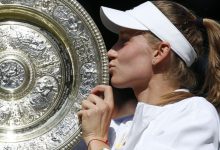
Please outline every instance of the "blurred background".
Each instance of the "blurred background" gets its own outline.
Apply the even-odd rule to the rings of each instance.
[[[136,6],[146,1],[147,0],[77,0],[86,10],[90,15],[95,22],[99,29],[104,39],[107,49],[107,50],[111,48],[111,47],[117,40],[117,35],[114,34],[106,29],[102,24],[100,20],[99,12],[100,6],[104,6],[113,8],[121,10],[126,10]],[[197,15],[197,16],[205,18],[205,17],[213,19],[220,21],[220,14],[219,5],[217,4],[218,0],[172,0],[179,3],[194,11]]]

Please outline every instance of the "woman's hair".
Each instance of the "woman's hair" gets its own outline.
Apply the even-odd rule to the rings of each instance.
[[[169,77],[174,81],[180,82],[181,87],[190,88],[194,94],[201,95],[203,92],[203,96],[206,96],[208,100],[216,106],[220,104],[220,26],[215,20],[205,18],[201,20],[194,15],[191,11],[181,5],[174,2],[166,1],[153,1],[154,5],[156,5],[160,10],[179,30],[186,38],[193,47],[198,55],[197,59],[191,67],[187,67],[180,57],[174,53],[172,53],[170,65],[171,66],[166,76]]]
[[[113,87],[114,105],[115,104],[116,109],[121,109],[125,103],[127,103],[129,101],[134,101],[134,104],[137,100],[137,98],[136,98],[134,93],[132,89],[130,88],[121,89]]]

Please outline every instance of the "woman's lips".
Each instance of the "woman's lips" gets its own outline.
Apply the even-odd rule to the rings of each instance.
[[[115,67],[115,65],[111,64],[109,64],[109,70],[111,74],[112,72]]]

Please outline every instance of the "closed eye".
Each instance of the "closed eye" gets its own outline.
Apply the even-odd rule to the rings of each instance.
[[[119,46],[124,46],[129,40],[129,38],[127,37],[119,37],[118,42],[117,40],[117,44],[121,45]]]

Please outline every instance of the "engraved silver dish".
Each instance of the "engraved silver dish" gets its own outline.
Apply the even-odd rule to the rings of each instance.
[[[80,125],[76,113],[79,111],[82,100],[87,97],[91,89],[98,84],[108,84],[108,61],[105,46],[101,35],[97,27],[89,15],[81,5],[75,0],[0,0],[0,150],[38,150],[71,149],[79,140],[81,133]]]

